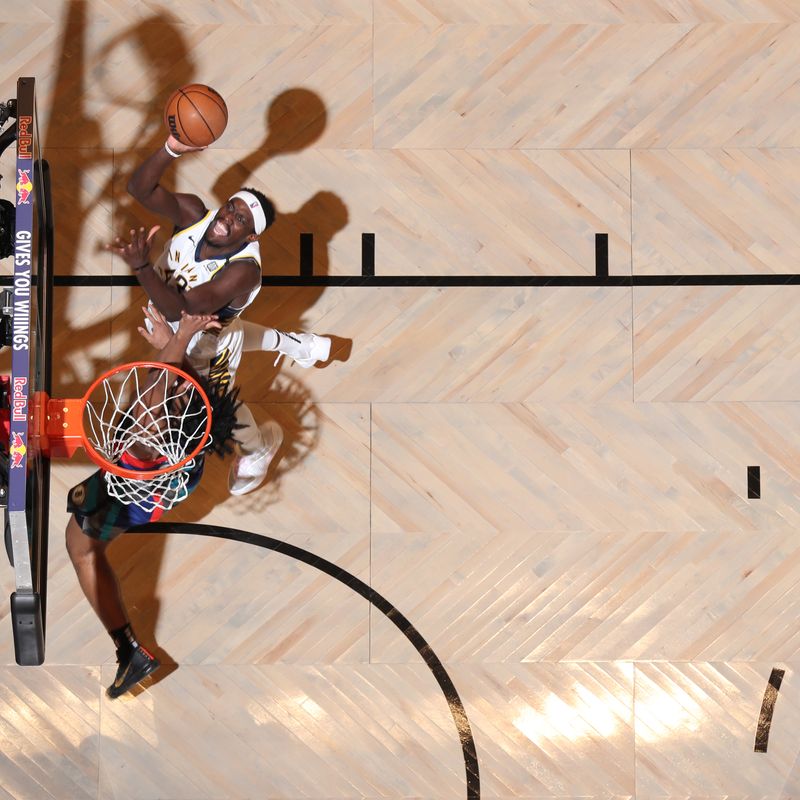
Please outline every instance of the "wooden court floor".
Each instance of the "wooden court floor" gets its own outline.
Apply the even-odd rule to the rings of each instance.
[[[224,526],[260,535],[268,546],[187,533],[124,536],[110,549],[136,629],[167,666],[136,694],[109,702],[102,691],[115,673],[112,645],[81,594],[63,545],[66,491],[91,471],[85,459],[55,465],[52,485],[47,660],[41,669],[15,666],[8,607],[14,572],[0,571],[0,800],[319,800],[577,798],[784,800],[800,798],[800,343],[800,288],[778,278],[800,274],[800,3],[789,0],[200,0],[188,3],[35,0],[1,6],[2,98],[13,97],[17,75],[37,77],[41,139],[54,176],[57,287],[54,385],[65,396],[77,395],[103,367],[147,353],[136,333],[143,294],[118,282],[80,286],[80,276],[125,277],[127,267],[100,247],[133,224],[155,223],[123,191],[132,168],[165,139],[160,108],[175,87],[193,82],[212,84],[229,102],[230,127],[208,151],[180,158],[166,183],[217,204],[242,185],[259,186],[274,198],[280,217],[261,241],[265,275],[298,275],[301,233],[313,233],[315,276],[360,276],[363,232],[375,233],[375,276],[412,277],[414,285],[265,286],[248,318],[283,330],[311,330],[351,341],[324,370],[274,364],[269,354],[247,354],[237,380],[258,420],[278,419],[287,437],[267,484],[245,498],[227,496],[227,462],[210,463],[201,488],[166,521]],[[596,234],[607,234],[609,281],[596,280]],[[765,695],[772,705],[766,753],[754,751]],[[3,197],[13,196],[11,151],[0,162]],[[748,467],[760,467],[761,498],[748,497]],[[437,277],[490,278],[489,285],[444,285]],[[466,740],[478,762],[467,778]]]

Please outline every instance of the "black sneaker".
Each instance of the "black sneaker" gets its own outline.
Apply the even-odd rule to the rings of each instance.
[[[160,666],[160,662],[141,646],[138,646],[127,661],[119,661],[119,665],[114,683],[108,687],[106,693],[109,698],[117,698],[152,673]]]

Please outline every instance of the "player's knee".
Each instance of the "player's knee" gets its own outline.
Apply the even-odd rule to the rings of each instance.
[[[94,559],[96,551],[95,542],[84,533],[73,516],[70,519],[66,529],[66,547],[68,555],[73,564],[77,565],[80,562]]]

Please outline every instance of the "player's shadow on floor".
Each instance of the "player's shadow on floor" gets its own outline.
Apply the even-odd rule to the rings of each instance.
[[[298,152],[309,147],[320,138],[327,125],[327,109],[321,97],[311,90],[301,87],[295,87],[286,90],[275,97],[267,108],[266,119],[266,134],[262,143],[253,151],[232,165],[221,174],[215,183],[212,191],[220,204],[242,186],[269,160],[277,156]]]
[[[146,154],[160,148],[167,137],[161,111],[174,88],[194,81],[196,69],[180,20],[163,10],[155,12],[90,48],[87,43],[90,12],[84,0],[73,0],[65,5],[60,53],[56,56],[58,67],[54,76],[50,118],[43,134],[45,157],[58,160],[53,166],[54,188],[56,266],[59,274],[72,274],[78,266],[87,267],[78,255],[85,236],[96,236],[96,227],[88,228],[86,216],[97,207],[112,209],[115,224],[123,220],[127,227],[137,214],[135,201],[119,188]],[[138,111],[138,118],[130,127],[126,143],[108,140],[104,120],[123,107],[127,113]],[[133,96],[119,82],[119,64],[129,64],[151,90]],[[161,184],[173,190],[176,175],[174,169],[164,176]],[[94,115],[88,110],[90,101],[104,109]],[[95,273],[108,267],[110,256],[105,256],[105,263],[98,263]],[[61,346],[68,350],[71,341],[63,336]],[[71,320],[66,317],[61,328],[67,331]],[[88,180],[85,176],[99,174],[102,180]],[[117,236],[128,228],[114,230]]]
[[[165,518],[165,522],[198,522],[230,527],[231,514],[244,513],[257,515],[280,500],[282,482],[285,476],[296,469],[316,448],[320,438],[323,419],[305,383],[281,372],[275,380],[272,389],[272,397],[276,399],[268,405],[249,403],[256,420],[262,426],[267,419],[275,419],[283,431],[283,441],[269,468],[265,481],[256,489],[246,495],[234,498],[227,492],[229,467],[233,459],[229,456],[224,460],[212,456],[207,458],[203,478],[198,488],[192,495]],[[267,534],[269,530],[261,529],[253,532]]]

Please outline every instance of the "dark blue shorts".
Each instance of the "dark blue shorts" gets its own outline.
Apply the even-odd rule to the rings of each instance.
[[[136,504],[125,504],[116,498],[108,494],[104,470],[98,470],[69,491],[67,501],[67,510],[74,515],[83,532],[95,540],[110,541],[120,534],[133,527],[158,520],[165,511],[161,508],[149,509]],[[187,492],[191,493],[198,484],[203,471],[204,458],[198,455],[194,460],[186,486]],[[152,470],[160,465],[127,459],[124,454],[118,464],[130,469]]]

